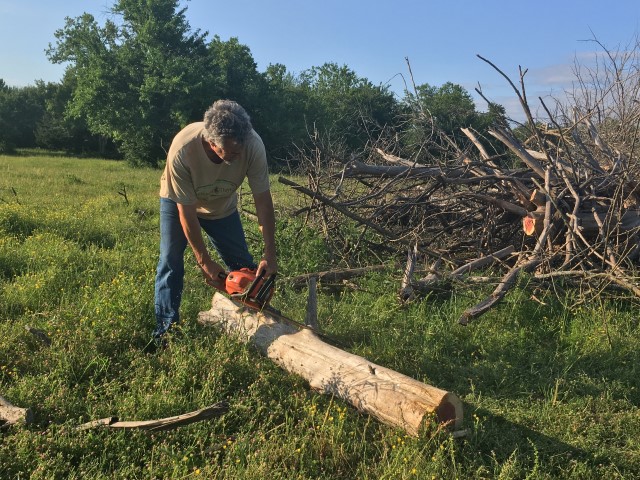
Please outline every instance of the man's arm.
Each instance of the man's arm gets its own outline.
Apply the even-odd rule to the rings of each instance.
[[[275,215],[272,197],[269,189],[268,191],[253,195],[260,229],[263,237],[264,245],[264,254],[258,266],[258,276],[263,270],[265,273],[265,278],[278,271],[275,239]]]
[[[196,207],[193,205],[187,205],[177,204],[181,224],[186,237],[192,249],[199,267],[202,269],[206,282],[210,284],[216,285],[220,284],[220,279],[218,275],[225,272],[224,268],[212,260],[209,254],[204,241],[196,212]]]

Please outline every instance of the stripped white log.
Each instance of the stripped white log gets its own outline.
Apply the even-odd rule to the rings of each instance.
[[[432,416],[438,421],[456,429],[461,426],[463,415],[462,403],[455,394],[426,384],[325,343],[309,329],[299,329],[272,316],[237,305],[222,294],[216,293],[213,297],[211,310],[199,313],[198,322],[202,324],[216,325],[226,332],[235,335],[242,341],[252,343],[264,354],[287,371],[299,375],[308,381],[312,388],[326,394],[334,395],[355,406],[358,410],[368,413],[388,425],[403,429],[410,435],[417,436],[425,422]]]

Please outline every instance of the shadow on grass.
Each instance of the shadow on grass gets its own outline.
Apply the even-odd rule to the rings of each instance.
[[[519,463],[529,463],[526,468],[533,469],[536,464],[544,465],[543,470],[548,474],[558,474],[560,479],[566,473],[570,465],[579,463],[590,468],[598,464],[607,464],[609,461],[583,449],[576,447],[558,439],[509,420],[500,415],[483,408],[475,409],[472,405],[464,404],[465,412],[472,412],[482,419],[482,427],[476,439],[471,439],[466,447],[461,449],[463,453],[471,448],[475,452],[492,459],[499,465],[507,465],[516,455]],[[482,463],[487,464],[486,458]]]

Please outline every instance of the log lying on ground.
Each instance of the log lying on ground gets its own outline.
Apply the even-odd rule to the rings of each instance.
[[[32,409],[17,407],[0,395],[0,427],[4,427],[14,425],[23,422],[26,424],[32,423],[33,419]]]
[[[219,326],[223,331],[237,336],[240,340],[253,343],[260,351],[287,371],[297,374],[307,380],[312,388],[326,394],[334,395],[355,406],[358,410],[368,413],[388,425],[403,429],[410,435],[417,436],[423,425],[432,414],[438,422],[455,429],[461,426],[463,415],[462,404],[456,395],[421,382],[324,343],[310,329],[299,329],[287,323],[280,322],[274,317],[239,306],[221,294],[217,293],[213,296],[211,310],[199,313],[198,323]]]
[[[372,266],[348,269],[342,269],[318,272],[310,273],[284,279],[283,281],[295,288],[301,288],[307,285],[310,278],[315,278],[320,284],[325,283],[329,284],[343,281],[372,272],[380,271],[389,267],[385,265],[372,265]]]
[[[175,416],[152,420],[140,421],[121,421],[116,417],[109,417],[85,423],[77,427],[77,430],[85,430],[99,427],[117,429],[160,431],[172,430],[178,427],[220,416],[228,411],[228,404],[225,402],[220,402],[199,410]]]

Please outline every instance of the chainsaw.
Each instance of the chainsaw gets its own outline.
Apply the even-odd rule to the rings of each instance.
[[[276,275],[275,273],[266,279],[264,277],[264,270],[260,275],[256,275],[256,271],[248,268],[242,268],[242,269],[225,273],[221,272],[218,276],[222,285],[224,285],[224,290],[217,285],[210,283],[215,288],[228,295],[231,299],[240,303],[251,309],[267,313],[288,324],[300,329],[306,329],[311,331],[320,337],[339,345],[342,343],[322,333],[311,327],[283,315],[280,311],[269,304],[274,292]]]
[[[272,298],[275,287],[275,273],[265,280],[263,271],[260,275],[256,276],[256,271],[248,268],[243,268],[237,271],[233,271],[227,274],[220,274],[221,280],[224,280],[225,292],[229,295],[232,300],[236,300],[245,305],[258,310],[262,310],[268,307],[269,302]]]

